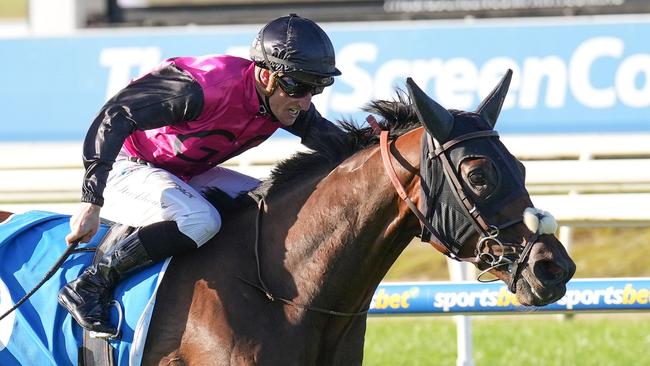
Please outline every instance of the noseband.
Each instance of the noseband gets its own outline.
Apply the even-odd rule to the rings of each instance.
[[[445,178],[451,186],[453,195],[463,208],[465,214],[469,219],[480,236],[476,246],[476,257],[461,258],[455,255],[450,245],[436,235],[436,231],[423,214],[407,195],[395,172],[389,151],[388,142],[389,131],[384,130],[380,131],[380,148],[385,170],[397,192],[418,219],[437,240],[437,242],[444,246],[442,253],[455,260],[488,265],[487,269],[481,271],[477,278],[481,282],[490,282],[495,280],[486,280],[482,277],[492,269],[507,266],[507,270],[511,275],[508,287],[512,293],[516,293],[516,283],[527,261],[533,246],[540,234],[539,230],[535,231],[530,237],[526,238],[526,242],[523,246],[513,243],[504,243],[499,238],[500,231],[522,222],[523,217],[502,224],[492,225],[468,196],[453,169],[449,158],[445,152],[453,146],[461,142],[478,138],[498,137],[498,133],[493,130],[486,130],[467,133],[440,145],[428,133],[426,137],[430,152],[428,158],[432,160],[437,159],[441,162]],[[483,249],[487,246],[489,250],[491,244],[495,244],[502,250],[498,257],[489,251],[484,253]],[[373,126],[379,125],[375,122],[367,121]],[[506,254],[506,248],[509,248],[510,253]]]

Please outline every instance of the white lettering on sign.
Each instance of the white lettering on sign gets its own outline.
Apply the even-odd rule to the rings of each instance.
[[[4,349],[9,342],[13,331],[16,313],[15,311],[10,314],[0,321],[0,352]],[[11,308],[14,304],[12,300],[8,289],[4,282],[0,278],[0,314],[3,314]]]
[[[526,57],[521,60],[500,56],[491,57],[480,64],[466,57],[438,58],[394,58],[379,62],[381,49],[376,44],[369,42],[351,43],[337,50],[337,67],[344,72],[337,80],[334,88],[326,88],[325,92],[315,98],[314,102],[322,114],[333,112],[345,114],[357,112],[372,99],[392,99],[396,87],[404,88],[405,78],[411,76],[421,88],[432,91],[432,97],[446,107],[466,110],[475,107],[494,87],[506,69],[511,68],[514,73],[508,96],[504,104],[503,109],[517,108],[528,110],[538,108],[557,109],[565,107],[570,98],[585,107],[596,109],[609,108],[619,104],[632,108],[645,108],[650,106],[650,53],[626,54],[624,40],[614,37],[593,37],[578,44],[570,55],[562,57],[552,54]],[[109,70],[105,97],[109,98],[126,85],[134,76],[143,74],[161,62],[161,50],[157,47],[126,47],[103,49],[100,56],[100,63]],[[227,53],[246,57],[248,47],[231,46]],[[610,75],[602,75],[595,66],[614,67]]]
[[[157,47],[125,47],[121,48],[107,48],[102,50],[100,54],[100,64],[109,69],[108,79],[105,96],[107,100],[123,88],[135,77],[141,76],[160,63],[161,59],[161,50]],[[133,74],[135,68],[137,73]]]
[[[233,46],[235,47],[230,47],[224,52],[225,54],[239,57],[243,58],[247,58],[249,57],[250,47],[238,46]]]
[[[598,88],[594,87],[591,81],[592,77],[592,67],[596,60],[606,58],[620,58],[623,51],[623,42],[619,39],[608,37],[592,38],[584,42],[575,50],[569,66],[570,84],[573,94],[580,103],[591,108],[604,108],[613,106],[616,102],[616,94],[613,86]]]
[[[650,106],[650,54],[636,54],[625,59],[621,64],[616,73],[615,84],[617,89],[617,93],[623,104],[636,108],[642,108]],[[636,88],[637,80],[645,80],[645,85],[640,88]]]
[[[340,78],[340,82],[350,86],[352,89],[352,93],[331,93],[330,103],[326,104],[335,106],[336,111],[344,113],[357,112],[359,106],[365,104],[374,97],[373,90],[378,90],[372,78],[359,63],[371,63],[375,61],[378,53],[376,45],[369,43],[356,43],[345,47],[337,52],[337,66],[344,71]]]
[[[394,95],[395,87],[403,87],[405,78],[411,75],[419,86],[432,91],[432,96],[440,103],[451,108],[466,109],[474,107],[496,84],[507,68],[513,69],[514,74],[509,93],[503,108],[535,109],[541,106],[551,109],[557,109],[565,106],[570,95],[584,107],[600,109],[612,107],[618,103],[634,108],[650,107],[650,54],[626,54],[623,40],[613,37],[597,37],[586,40],[577,46],[568,59],[564,59],[557,55],[526,57],[520,62],[510,58],[498,56],[488,59],[481,65],[465,57],[418,59],[394,58],[378,64],[380,50],[374,43],[350,43],[338,51],[337,62],[343,73],[336,85],[344,84],[343,91],[337,90],[330,95],[331,99],[325,103],[333,110],[344,113],[356,112],[371,99],[387,99]],[[612,78],[594,73],[594,65],[601,62],[614,63]],[[372,68],[377,70],[373,72],[367,71]]]
[[[549,108],[558,108],[562,106],[566,100],[567,84],[566,86],[567,74],[567,66],[563,60],[556,56],[548,56],[543,58],[532,57],[526,58],[523,64],[525,79],[521,86],[520,96],[518,106],[523,109],[534,109],[538,104],[543,83],[546,79],[546,85],[547,91],[544,101],[545,105]]]

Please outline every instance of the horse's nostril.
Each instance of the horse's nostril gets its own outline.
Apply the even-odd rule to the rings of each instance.
[[[540,280],[545,283],[557,283],[563,281],[565,275],[565,271],[558,265],[552,261],[548,260],[541,260],[536,262],[535,263],[533,269],[536,277]]]

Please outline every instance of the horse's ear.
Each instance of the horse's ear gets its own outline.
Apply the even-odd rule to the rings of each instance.
[[[454,119],[451,113],[428,96],[419,87],[409,76],[406,82],[409,95],[414,105],[416,113],[420,121],[431,136],[435,138],[438,142],[443,143],[447,140],[454,124]]]
[[[509,68],[497,86],[492,91],[481,103],[475,112],[482,116],[490,125],[493,129],[499,116],[502,106],[507,94],[512,76],[512,70]]]

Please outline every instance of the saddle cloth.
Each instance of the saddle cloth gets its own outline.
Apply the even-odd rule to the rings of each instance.
[[[72,253],[51,278],[19,308],[0,322],[0,366],[23,365],[76,365],[78,361],[78,351],[82,341],[82,330],[66,311],[57,303],[57,295],[60,288],[75,278],[92,262],[93,252]],[[31,211],[23,214],[15,214],[0,225],[0,315],[10,308],[39,282],[66,249],[65,236],[69,231],[70,216],[40,211]],[[149,323],[155,302],[155,294],[170,260],[163,262],[147,268],[127,278],[117,286],[114,295],[124,309],[124,319],[121,329],[121,340],[111,340],[111,345],[115,348],[114,357],[116,365],[140,365]],[[78,247],[96,247],[108,229],[104,224],[92,242]],[[111,309],[111,321],[116,325],[118,320],[117,309]]]

